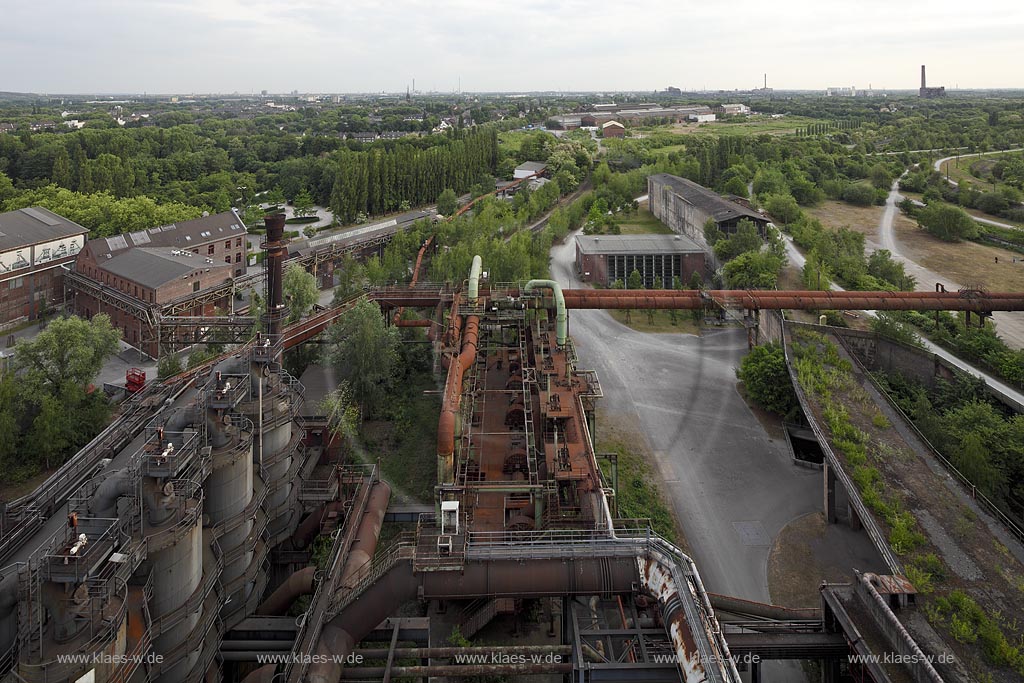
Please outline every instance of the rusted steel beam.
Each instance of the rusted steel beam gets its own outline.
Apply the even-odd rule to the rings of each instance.
[[[415,647],[395,648],[394,653],[397,657],[421,659],[428,658],[448,658],[466,655],[490,655],[497,652],[503,655],[571,655],[572,647],[568,645],[542,645],[508,646],[502,645],[483,647]],[[390,651],[388,648],[373,648],[371,649],[357,649],[354,654],[361,655],[366,659],[378,659],[387,657]]]

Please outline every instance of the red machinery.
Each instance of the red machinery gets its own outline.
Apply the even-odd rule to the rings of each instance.
[[[125,382],[126,391],[133,394],[139,391],[145,386],[146,380],[146,373],[144,370],[137,368],[131,368],[126,371]]]

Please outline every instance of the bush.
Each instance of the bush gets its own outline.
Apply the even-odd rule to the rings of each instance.
[[[742,360],[736,376],[743,382],[749,396],[759,405],[768,410],[784,416],[796,405],[796,398],[791,383],[782,348],[776,342],[756,347]]]
[[[864,183],[856,183],[848,186],[843,190],[842,199],[849,203],[860,206],[871,206],[875,201],[875,189],[869,185]]]
[[[976,237],[978,233],[977,226],[972,218],[963,209],[953,205],[939,202],[930,204],[919,212],[918,219],[920,226],[933,235],[943,240],[953,242]]]

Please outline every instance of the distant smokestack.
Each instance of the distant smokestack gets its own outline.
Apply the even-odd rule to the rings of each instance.
[[[765,72],[764,77],[764,89],[767,89],[767,75]]]
[[[926,86],[926,70],[925,65],[921,65],[921,88],[925,88]]]

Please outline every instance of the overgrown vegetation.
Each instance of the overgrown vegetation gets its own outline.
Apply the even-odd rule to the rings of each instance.
[[[656,485],[648,461],[632,448],[618,441],[601,442],[597,448],[597,453],[613,453],[617,456],[618,468],[617,512],[619,517],[635,519],[650,519],[652,529],[660,535],[674,543],[678,543],[675,520],[671,511]],[[599,460],[604,477],[608,482],[612,482],[612,466],[607,460]]]
[[[112,327],[108,315],[98,313],[90,321],[75,317],[55,319],[32,340],[20,340],[14,348],[13,372],[0,375],[0,475],[8,482],[18,482],[62,464],[105,427],[111,407],[103,391],[92,386],[105,360],[117,351],[120,332]]]
[[[868,396],[852,378],[850,362],[840,357],[837,347],[823,335],[805,330],[795,330],[793,336],[792,350],[801,388],[821,406],[822,417],[830,432],[832,445],[845,462],[864,502],[889,528],[889,546],[903,558],[908,577],[921,594],[924,611],[933,625],[946,630],[953,639],[965,645],[978,644],[982,660],[991,665],[1009,668],[1024,675],[1024,656],[1014,643],[1020,626],[999,612],[987,611],[974,599],[958,588],[944,561],[931,550],[928,538],[922,533],[912,512],[904,508],[902,491],[890,487],[878,468],[899,457],[890,447],[857,426],[869,416],[874,429],[883,431],[889,428],[879,420]],[[964,413],[954,418],[954,413],[931,417],[938,422],[956,421],[955,434],[970,442],[974,416],[966,414],[978,410],[976,402],[963,407]],[[946,388],[941,391],[946,400],[954,400],[968,389]],[[991,423],[978,430],[990,435]]]
[[[897,373],[877,373],[876,378],[932,444],[940,452],[983,493],[1019,524],[1024,525],[1024,415],[1014,414],[987,394],[982,380],[960,375],[953,384],[940,379],[930,389]]]
[[[736,375],[743,383],[748,395],[761,407],[782,416],[789,414],[798,405],[792,386],[782,347],[775,342],[754,347],[743,359]]]

